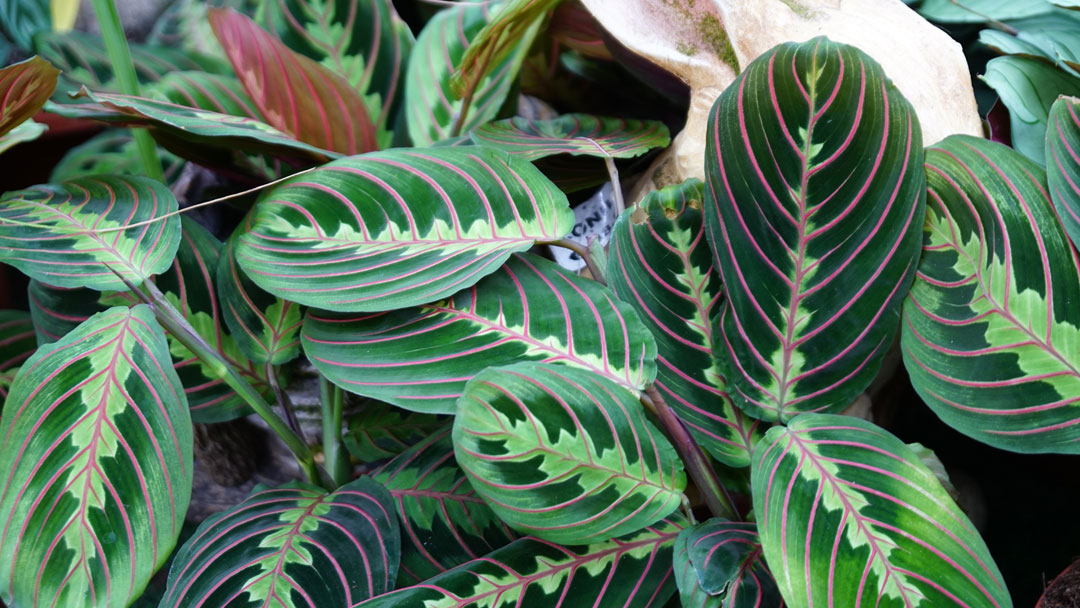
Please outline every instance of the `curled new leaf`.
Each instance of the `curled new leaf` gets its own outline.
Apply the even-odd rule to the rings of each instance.
[[[501,368],[489,368],[470,381],[460,399],[453,432],[456,458],[479,494],[484,497],[501,519],[520,532],[564,545],[595,542],[633,532],[662,519],[678,507],[686,483],[682,465],[669,441],[646,420],[644,408],[628,390],[592,372],[554,364],[521,363]]]
[[[584,114],[567,114],[551,120],[534,120],[518,117],[496,121],[473,129],[470,135],[472,140],[478,144],[499,148],[531,161],[557,154],[583,155],[616,158],[632,158],[643,154],[654,148],[667,146],[670,142],[669,130],[661,122],[600,117]]]
[[[265,606],[314,608],[348,606],[392,589],[400,552],[397,522],[392,511],[392,503],[384,488],[365,476],[343,486],[329,495],[320,489],[293,482],[277,488],[259,488],[243,502],[206,520],[177,554],[169,574],[168,588],[160,607],[221,606],[255,603]]]
[[[180,240],[180,220],[177,216],[165,217],[177,209],[177,201],[169,189],[159,182],[141,177],[93,176],[56,184],[49,184],[7,193],[0,200],[0,260],[12,265],[31,277],[59,287],[89,287],[96,290],[127,289],[118,275],[137,285],[152,275],[162,272],[171,264]],[[157,220],[127,229],[123,227],[148,221]]]
[[[800,44],[782,44],[755,60],[717,100],[710,117],[706,156],[707,191],[706,224],[727,295],[720,343],[728,354],[730,393],[748,414],[768,420],[788,420],[801,412],[844,409],[871,383],[896,332],[901,300],[910,285],[918,259],[925,195],[920,128],[912,108],[873,59],[853,47],[817,38]]]
[[[1017,451],[1080,453],[1080,307],[1080,264],[1046,193],[1043,170],[1005,145],[969,137],[951,137],[926,151],[929,199],[923,256],[916,281],[905,303],[901,346],[909,376],[923,400],[950,426],[989,445]]]
[[[42,349],[26,361],[9,394],[0,429],[0,573],[0,596],[8,605],[125,607],[138,597],[154,572],[168,557],[179,534],[189,500],[192,481],[192,427],[179,381],[171,367],[165,338],[146,305],[131,309],[116,307],[96,315],[56,343]]]
[[[656,374],[656,349],[654,340],[632,309],[595,281],[582,279],[551,262],[529,254],[515,254],[492,275],[440,302],[374,315],[335,315],[309,310],[303,328],[304,350],[314,365],[331,380],[349,391],[390,402],[414,411],[452,413],[467,381],[487,367],[529,360],[564,363],[592,371],[635,391],[643,390]]]
[[[530,163],[487,148],[395,149],[342,159],[301,175],[263,193],[236,245],[236,258],[252,280],[271,294],[306,305],[336,311],[380,311],[432,302],[470,286],[499,268],[510,254],[528,249],[539,240],[557,240],[570,232],[574,221],[565,196]]]
[[[792,606],[871,606],[890,605],[910,607],[964,606],[1006,608],[1012,605],[1001,575],[977,531],[932,473],[904,443],[881,428],[857,418],[823,414],[805,414],[785,427],[773,427],[755,449],[752,476],[753,501],[765,556],[786,602]]]

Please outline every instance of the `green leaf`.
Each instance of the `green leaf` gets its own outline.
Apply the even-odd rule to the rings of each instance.
[[[364,463],[370,463],[394,457],[431,436],[445,430],[449,424],[449,419],[445,416],[412,412],[379,401],[367,400],[358,411],[347,418],[343,442],[352,457]]]
[[[921,133],[914,111],[874,60],[852,47],[817,38],[804,43],[780,45],[752,62],[714,104],[707,135],[706,169],[709,185],[705,209],[706,226],[728,298],[721,316],[722,338],[717,342],[728,359],[729,390],[738,405],[751,416],[786,422],[802,412],[845,409],[872,381],[896,333],[901,301],[912,281],[919,254],[919,227],[924,216],[925,194]]]
[[[258,487],[245,501],[204,521],[191,539],[179,551],[170,570],[168,588],[160,607],[257,605],[286,607],[349,606],[392,589],[400,554],[397,522],[392,512],[393,504],[384,487],[364,476],[329,494],[318,488],[294,482],[275,488]]]
[[[984,23],[990,21],[999,21],[1029,17],[1050,11],[1054,6],[1043,0],[1024,0],[1019,2],[1012,0],[924,0],[918,7],[919,13],[928,20],[944,23]]]
[[[416,584],[484,555],[509,543],[517,537],[492,511],[490,507],[477,495],[454,459],[454,452],[448,428],[405,451],[374,473],[375,480],[386,486],[395,501],[402,534],[402,559],[397,581],[398,588]]]
[[[535,160],[558,154],[583,155],[616,158],[630,158],[642,155],[654,148],[667,146],[671,141],[667,127],[658,121],[611,118],[582,114],[566,114],[552,120],[533,120],[517,117],[497,121],[480,126],[471,131],[470,136],[475,143],[502,149],[528,160]]]
[[[592,372],[564,366],[529,362],[484,370],[469,382],[459,402],[453,430],[456,458],[474,487],[503,521],[521,533],[562,544],[596,542],[636,531],[665,517],[679,506],[686,480],[681,463],[668,440],[645,417],[644,408],[628,390]]]
[[[37,343],[32,320],[29,313],[17,310],[0,310],[0,408],[2,406],[8,390],[14,379],[14,372],[36,351]]]
[[[169,189],[159,182],[143,177],[103,176],[76,179],[58,184],[48,184],[4,194],[0,199],[0,261],[10,264],[32,278],[61,287],[89,287],[96,290],[127,289],[117,274],[137,285],[147,278],[168,268],[177,250],[181,233],[179,217],[165,215],[177,211],[177,201]],[[159,220],[151,223],[120,230],[116,229],[151,220]]]
[[[39,350],[23,366],[8,397],[0,429],[0,477],[6,480],[0,493],[0,517],[5,523],[0,532],[0,597],[11,606],[126,606],[137,598],[156,569],[163,564],[175,544],[188,505],[192,480],[192,427],[179,381],[169,365],[167,344],[148,307],[140,306],[130,309],[117,307],[96,315],[48,349]]]
[[[1047,176],[1049,192],[1058,215],[1066,232],[1076,247],[1080,247],[1080,99],[1061,97],[1054,103],[1050,115],[1046,142]]]
[[[441,11],[428,22],[418,37],[409,61],[405,83],[405,120],[412,143],[417,146],[426,146],[450,137],[465,104],[451,92],[450,82],[470,43],[497,13],[501,4],[492,9],[489,3],[462,3]],[[537,32],[537,27],[531,27],[515,40],[513,51],[502,60],[491,65],[477,84],[459,133],[464,133],[495,118],[514,85],[523,60]]]
[[[253,102],[238,79],[232,76],[193,71],[170,72],[151,88],[165,99],[175,104],[231,116],[245,117],[262,122],[267,122]]]
[[[295,359],[300,353],[300,341],[299,334],[302,321],[300,306],[294,302],[274,297],[257,286],[236,262],[234,240],[230,239],[220,257],[216,276],[218,296],[221,300],[222,315],[241,352],[254,363],[268,363],[272,365],[281,365]]]
[[[130,130],[122,129],[107,129],[77,146],[70,148],[59,162],[54,166],[49,178],[50,184],[89,176],[103,174],[143,175],[144,169]],[[172,184],[178,179],[186,162],[167,151],[159,149],[157,153],[163,165],[165,183]]]
[[[583,606],[641,608],[664,605],[674,592],[671,570],[671,553],[674,540],[685,524],[682,519],[672,518],[622,538],[581,546],[566,547],[532,538],[522,538],[504,547],[418,585],[369,600],[352,608],[399,608],[419,606],[426,608],[458,608],[466,606],[489,608],[549,608]]]
[[[59,71],[44,59],[35,56],[23,61],[0,69],[0,136],[7,134],[13,129],[31,118],[39,111],[55,89]]]
[[[920,607],[957,606],[1006,608],[1013,606],[1001,576],[978,532],[933,475],[907,446],[886,431],[862,419],[826,414],[805,414],[786,427],[772,427],[755,450],[752,474],[753,501],[765,556],[788,606],[887,606]]]
[[[1009,111],[1012,146],[1018,151],[1045,167],[1045,139],[1049,113],[1052,105],[1059,95],[1080,96],[1080,79],[1038,59],[1018,56],[1008,56],[992,59],[987,63],[986,72],[980,79],[997,92],[1001,100]]]
[[[348,155],[361,153],[377,149],[375,127],[362,98],[344,79],[307,57],[294,52],[246,16],[233,10],[216,8],[208,10],[208,17],[215,34],[247,92],[269,124],[299,140],[316,147]]]
[[[535,242],[562,239],[575,223],[565,196],[527,162],[493,150],[478,148],[396,149],[342,159],[289,180],[263,193],[235,247],[238,262],[256,284],[274,295],[309,306],[338,311],[381,311],[433,302],[468,287],[499,268],[512,253],[529,249]]]
[[[901,346],[912,383],[924,401],[950,426],[989,445],[1014,451],[1080,453],[1080,307],[1080,272],[1075,252],[1055,214],[1045,188],[1045,174],[1037,165],[1005,146],[977,138],[953,136],[927,150],[927,169],[930,201],[924,231],[924,250],[916,281],[905,303]]]
[[[715,322],[721,309],[722,285],[706,240],[701,208],[704,195],[703,182],[694,179],[647,194],[632,213],[622,213],[613,229],[607,272],[609,283],[620,299],[632,305],[656,339],[658,355],[656,387],[704,448],[724,464],[734,467],[747,467],[752,446],[761,436],[757,421],[750,419],[734,406],[726,389],[726,382],[721,371],[722,359],[713,352]]]
[[[399,17],[390,0],[281,0],[265,3],[265,20],[287,47],[316,61],[332,72],[342,77],[362,96],[377,131],[380,149],[390,147],[393,126],[402,98],[402,83],[406,62],[414,42],[412,32]]]
[[[94,93],[84,89],[79,93],[97,103],[73,105],[47,104],[46,110],[66,117],[100,121],[118,126],[147,127],[160,143],[178,156],[212,167],[248,162],[243,155],[253,153],[264,153],[277,157],[295,159],[306,164],[317,164],[339,156],[335,153],[314,147],[299,141],[267,124],[250,118],[226,115],[146,98],[104,93]]]
[[[1069,10],[1054,10],[1053,11],[1022,19],[1011,20],[1006,24],[1011,30],[1012,34],[996,29],[988,29],[980,32],[978,40],[1001,54],[1019,54],[1044,59],[1075,75],[1080,75],[1077,71],[1080,66],[1080,16]]]
[[[36,33],[49,31],[52,27],[52,21],[48,0],[4,0],[0,5],[0,33],[24,51],[33,51],[33,39]]]
[[[303,330],[304,349],[311,361],[327,378],[348,390],[416,411],[452,413],[467,381],[487,367],[528,360],[563,363],[592,371],[637,392],[644,389],[656,375],[656,346],[652,337],[632,309],[599,283],[579,277],[549,261],[529,254],[517,254],[487,278],[447,299],[423,306],[374,315],[336,315],[309,310]]]
[[[674,570],[682,606],[686,608],[781,608],[783,602],[774,580],[765,562],[756,524],[734,522],[718,519],[712,520],[683,530],[677,538],[674,547]]]
[[[0,135],[0,154],[19,144],[35,140],[47,131],[47,125],[43,123],[39,123],[32,120],[26,120],[4,135]]]

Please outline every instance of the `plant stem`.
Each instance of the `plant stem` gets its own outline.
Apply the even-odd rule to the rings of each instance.
[[[594,280],[606,286],[607,284],[605,276],[599,265],[595,261],[588,247],[567,239],[561,239],[554,241],[547,241],[540,243],[547,245],[561,247],[572,251],[580,256],[585,263],[590,272]]]
[[[328,381],[325,376],[320,374],[320,385],[322,412],[323,446],[325,468],[338,486],[343,485],[349,481],[350,468],[348,459],[344,452],[341,438],[343,410],[343,393],[341,388]]]
[[[740,522],[741,518],[731,497],[719,479],[707,457],[698,444],[690,435],[683,423],[671,409],[653,384],[646,389],[647,400],[642,400],[657,416],[681,457],[690,476],[701,492],[713,516]]]
[[[477,72],[478,76],[470,81],[465,94],[462,98],[463,100],[461,109],[453,125],[449,137],[456,137],[460,135],[463,128],[475,94],[476,89],[487,70],[491,58],[494,53],[494,44],[491,48],[484,56]]]
[[[613,194],[617,204],[618,213],[622,213],[626,208],[626,204],[623,195],[618,171],[613,158],[610,156],[604,156],[605,163],[613,189]]]
[[[265,372],[269,383],[274,393],[278,404],[284,414],[286,422],[294,433],[306,444],[307,441],[293,410],[291,401],[288,395],[281,386],[279,380],[277,367],[268,362],[265,366]]]
[[[120,92],[126,95],[139,96],[139,86],[134,66],[120,18],[113,0],[93,0],[92,4],[97,17],[106,49]],[[157,155],[155,142],[145,129],[132,129],[133,136],[145,172],[147,176],[158,181],[163,181],[164,176],[160,160]]]

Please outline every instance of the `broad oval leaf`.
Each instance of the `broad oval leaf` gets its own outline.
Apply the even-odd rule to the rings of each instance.
[[[516,42],[512,52],[486,70],[486,75],[477,82],[464,119],[459,118],[465,103],[450,90],[450,82],[470,43],[488,23],[489,19],[501,9],[486,3],[461,3],[441,11],[430,20],[419,35],[409,60],[405,84],[405,120],[412,143],[417,146],[425,146],[468,131],[495,118],[511,90],[525,56],[536,34],[537,27],[530,27]],[[454,134],[454,127],[460,120],[462,128]]]
[[[477,495],[454,459],[454,449],[448,428],[404,452],[383,466],[374,474],[374,478],[386,487],[395,501],[402,534],[402,554],[397,586],[402,587],[419,583],[471,560],[479,558],[509,543],[517,537],[493,512],[481,497]]]
[[[446,430],[451,422],[447,416],[412,412],[376,400],[366,400],[357,411],[347,413],[343,443],[353,458],[363,463],[371,463],[395,457],[432,436]]]
[[[295,51],[311,58],[341,77],[362,96],[376,128],[381,148],[388,148],[392,137],[390,132],[401,101],[405,66],[414,41],[411,31],[399,17],[390,0],[340,0],[319,2],[308,0],[275,0],[264,3],[266,19],[285,45]]]
[[[305,56],[294,52],[246,16],[231,9],[215,9],[208,10],[208,18],[216,36],[244,87],[268,123],[301,141],[320,148],[348,155],[361,153],[377,149],[375,129],[363,100],[347,81]]]
[[[652,336],[632,309],[595,281],[581,278],[549,261],[530,254],[516,254],[493,274],[448,299],[423,306],[372,315],[350,316],[308,311],[303,330],[304,350],[313,364],[331,380],[349,391],[386,401],[414,411],[452,413],[467,381],[487,367],[529,360],[563,363],[592,371],[637,392],[644,389],[656,375],[656,345]]]
[[[752,471],[753,502],[765,556],[786,602],[792,606],[888,606],[919,607],[957,606],[1005,608],[1012,605],[1002,577],[977,531],[932,473],[906,445],[885,430],[858,418],[826,414],[805,414],[785,427],[772,427],[755,450]]]
[[[911,106],[887,79],[878,63],[855,48],[817,37],[802,44],[781,44],[749,65],[713,106],[707,138],[706,171],[709,181],[705,220],[728,298],[722,316],[722,347],[728,352],[730,390],[738,405],[752,416],[785,421],[802,412],[844,409],[871,383],[896,332],[901,301],[912,281],[919,254],[919,226],[924,214],[925,194],[920,128]]]
[[[1080,99],[1063,97],[1055,102],[1051,110],[1046,140],[1047,179],[1052,200],[1065,230],[1075,247],[1080,248]]]
[[[13,381],[18,368],[35,352],[37,345],[32,319],[29,313],[19,310],[0,310],[0,407],[2,407],[9,388]]]
[[[0,428],[0,523],[0,596],[11,606],[127,606],[137,598],[156,569],[164,563],[177,540],[188,504],[192,481],[192,427],[179,380],[171,368],[164,335],[146,305],[131,309],[116,307],[96,315],[55,344],[41,349],[26,362],[10,391]]]
[[[283,365],[300,355],[300,339],[299,334],[302,321],[300,306],[294,302],[277,298],[258,287],[236,263],[234,240],[230,239],[221,253],[216,275],[218,296],[221,300],[222,315],[240,350],[253,362]]]
[[[731,401],[721,369],[722,359],[713,352],[715,322],[722,304],[722,289],[720,279],[714,268],[713,256],[706,242],[701,209],[704,194],[702,181],[694,179],[647,194],[632,213],[621,214],[613,229],[607,273],[610,286],[620,298],[634,307],[657,342],[657,388],[706,450],[729,467],[748,466],[753,445],[760,437],[759,423],[743,414]]]
[[[565,366],[529,362],[485,370],[469,382],[459,402],[453,430],[456,459],[475,488],[504,522],[522,533],[562,544],[597,542],[639,530],[662,519],[679,506],[686,480],[681,463],[668,440],[646,419],[644,407],[626,389],[594,373]]]
[[[1043,171],[1025,157],[1001,144],[970,137],[952,137],[927,150],[929,197],[923,256],[915,283],[905,303],[901,344],[908,373],[919,395],[947,424],[968,435],[993,446],[1014,451],[1080,453],[1080,307],[1080,264],[1047,196]]]
[[[143,280],[168,268],[177,250],[181,233],[179,217],[168,215],[178,209],[177,200],[165,185],[147,178],[103,175],[76,179],[58,184],[47,184],[5,194],[0,200],[0,259],[35,279],[61,287],[87,287],[98,290],[127,289],[118,275],[137,285]],[[122,227],[151,220],[155,221],[126,229]]]
[[[565,196],[531,164],[494,150],[477,148],[395,149],[338,160],[285,182],[263,193],[235,247],[239,263],[257,285],[277,296],[309,306],[338,311],[380,311],[428,303],[452,295],[498,269],[512,253],[528,249],[537,241],[558,240],[572,229],[574,219]]]
[[[4,135],[37,113],[52,94],[55,88],[59,71],[44,59],[35,56],[23,61],[0,69],[0,136]]]
[[[674,572],[683,608],[781,608],[783,602],[775,582],[765,562],[756,524],[712,519],[704,523],[684,529],[677,538],[674,548]]]
[[[663,607],[675,590],[671,575],[673,542],[686,523],[680,518],[674,517],[621,538],[582,546],[563,546],[530,537],[520,539],[483,557],[417,585],[369,600],[352,608],[400,608],[418,606],[426,608],[463,608],[467,606],[482,606],[486,608],[574,608],[581,606]]]
[[[535,160],[557,154],[583,155],[616,158],[629,158],[639,156],[654,148],[667,146],[671,141],[667,127],[658,121],[612,118],[581,114],[567,114],[551,120],[534,120],[518,117],[496,121],[473,129],[469,135],[475,143],[505,150],[529,160]]]
[[[275,488],[258,487],[245,501],[204,521],[179,551],[169,573],[168,588],[160,607],[250,605],[314,608],[348,606],[392,589],[400,553],[398,530],[391,499],[383,487],[364,476],[329,494],[318,488],[294,482]]]

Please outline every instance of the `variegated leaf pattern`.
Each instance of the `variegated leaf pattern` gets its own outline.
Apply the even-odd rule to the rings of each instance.
[[[1051,197],[1060,219],[1074,246],[1080,248],[1080,99],[1073,97],[1061,97],[1054,104],[1050,112],[1046,138],[1047,178]]]
[[[215,9],[208,10],[208,17],[215,34],[245,89],[269,124],[301,141],[317,147],[347,155],[358,154],[378,149],[375,128],[363,100],[347,81],[309,58],[293,51],[246,16],[231,9]]]
[[[343,443],[353,458],[364,463],[371,463],[396,456],[428,438],[447,429],[450,423],[449,417],[440,415],[412,412],[376,400],[366,400],[356,413],[347,413]]]
[[[397,523],[391,499],[383,487],[364,476],[328,494],[321,489],[294,482],[273,489],[260,486],[243,502],[206,520],[178,552],[169,574],[168,589],[159,607],[222,606],[249,605],[316,608],[348,606],[392,589],[400,553]]]
[[[153,87],[153,91],[175,104],[231,116],[246,117],[261,122],[266,122],[238,79],[232,76],[193,71],[181,71],[167,74]]]
[[[347,315],[308,311],[302,334],[305,351],[312,363],[329,379],[352,392],[376,398],[415,411],[452,413],[467,381],[487,367],[529,360],[562,363],[589,370],[639,392],[656,377],[656,343],[633,309],[600,284],[579,277],[549,261],[531,254],[514,254],[506,264],[474,286],[432,304],[371,315]]]
[[[706,450],[729,467],[748,466],[753,445],[760,437],[759,423],[736,408],[726,390],[726,382],[721,372],[722,358],[713,352],[715,322],[721,308],[722,288],[705,235],[701,208],[704,195],[702,181],[693,179],[648,194],[631,213],[621,214],[613,229],[607,273],[610,286],[620,298],[634,307],[658,343],[656,387]]]
[[[612,118],[581,114],[567,114],[551,120],[535,120],[517,117],[492,122],[473,129],[469,135],[475,143],[505,150],[529,160],[534,160],[558,154],[584,155],[617,158],[630,158],[642,155],[654,148],[665,147],[670,143],[670,135],[666,126],[657,121]]]
[[[683,608],[779,608],[784,605],[778,589],[766,564],[755,524],[714,519],[685,529],[677,537],[674,548],[674,572]]]
[[[785,427],[773,427],[755,449],[752,475],[754,510],[766,559],[787,605],[811,608],[815,606],[898,606],[903,608],[953,606],[1008,608],[1012,603],[1001,576],[978,532],[931,472],[905,444],[885,430],[858,418],[826,414],[803,414]]]
[[[18,369],[36,350],[37,344],[32,320],[29,313],[18,310],[0,310],[0,407],[2,407],[9,388],[14,379],[14,374]]]
[[[103,175],[76,179],[58,184],[49,184],[7,193],[0,200],[0,261],[10,264],[31,277],[61,287],[88,287],[99,290],[127,289],[118,275],[137,285],[147,278],[168,268],[178,247],[181,232],[179,218],[166,216],[178,208],[176,198],[165,185],[147,178]],[[159,221],[124,229],[128,225],[155,219]]]
[[[500,6],[487,3],[461,3],[440,12],[430,20],[419,35],[409,60],[405,84],[405,120],[412,143],[417,146],[426,146],[450,137],[464,107],[464,102],[450,91],[450,81],[472,39],[481,31]],[[513,52],[487,69],[486,74],[476,85],[460,131],[465,134],[472,128],[496,118],[513,87],[522,62],[536,34],[535,26],[517,40]]]
[[[48,181],[54,183],[72,180],[78,178],[102,174],[143,175],[144,171],[131,131],[126,129],[107,129],[79,145],[69,149],[58,163],[54,165]],[[157,153],[163,166],[165,184],[174,184],[180,175],[186,163],[181,159],[167,151],[159,149]]]
[[[165,338],[146,305],[130,309],[118,307],[97,314],[55,344],[40,349],[25,364],[11,389],[0,426],[0,523],[0,597],[11,606],[127,606],[137,598],[156,569],[163,564],[175,544],[188,505],[192,481],[192,427],[180,383],[171,367]]]
[[[376,129],[380,148],[389,148],[392,137],[391,130],[401,102],[405,67],[414,41],[411,31],[398,16],[391,0],[268,0],[265,4],[265,19],[287,47],[313,59],[334,73],[344,78],[363,98]]]
[[[418,606],[430,608],[575,608],[579,606],[647,608],[664,606],[675,590],[672,574],[672,545],[685,524],[684,519],[673,517],[620,538],[581,546],[564,546],[530,537],[519,539],[504,547],[418,585],[402,589],[357,605],[352,608],[400,608]]]
[[[560,365],[529,362],[484,370],[470,381],[460,399],[452,431],[457,460],[472,484],[502,520],[521,533],[563,544],[596,542],[630,533],[663,519],[679,506],[686,480],[679,459],[670,443],[645,417],[645,409],[628,390],[592,372]]]
[[[55,88],[59,71],[47,61],[37,56],[0,69],[0,136],[7,134],[14,128],[33,117],[37,113],[52,94]]]
[[[1025,157],[1003,145],[976,138],[956,136],[927,149],[929,205],[924,230],[924,249],[917,279],[905,303],[901,345],[910,379],[924,401],[950,426],[987,444],[1014,451],[1080,453],[1080,306],[1080,264],[1047,195],[1044,171]]]
[[[709,120],[706,157],[707,192],[706,223],[728,299],[722,314],[722,348],[727,349],[729,391],[746,413],[768,420],[788,420],[801,412],[844,409],[870,384],[897,331],[900,304],[914,276],[919,253],[919,225],[924,215],[925,195],[920,126],[911,107],[873,59],[854,48],[819,37],[800,44],[782,44],[752,62],[716,102]]]
[[[302,321],[300,306],[294,302],[278,298],[259,288],[236,262],[234,240],[230,239],[221,253],[217,270],[217,294],[221,301],[222,315],[241,352],[253,362],[283,365],[300,355],[300,339],[299,334]]]
[[[402,535],[402,556],[397,582],[398,588],[417,584],[471,560],[478,559],[518,538],[476,493],[455,461],[453,445],[448,428],[409,449],[382,467],[374,474],[374,478],[389,490],[395,501]]]
[[[565,196],[531,164],[496,150],[474,148],[396,149],[342,159],[296,177],[262,193],[235,247],[240,265],[257,285],[279,297],[322,309],[355,312],[381,311],[433,302],[468,287],[499,268],[512,253],[528,249],[537,241],[557,240],[571,231],[574,221]]]

